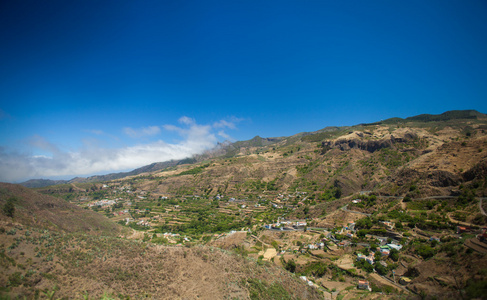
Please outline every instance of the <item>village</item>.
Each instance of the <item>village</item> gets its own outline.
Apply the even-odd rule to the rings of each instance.
[[[293,272],[301,274],[300,278],[319,289],[330,299],[334,299],[339,295],[376,291],[395,294],[418,294],[417,290],[411,283],[418,275],[415,266],[450,245],[460,245],[457,241],[472,251],[483,255],[487,253],[486,230],[473,224],[466,224],[460,221],[456,223],[447,218],[449,214],[440,221],[434,220],[441,227],[436,230],[424,226],[434,221],[411,209],[399,199],[392,200],[380,210],[371,213],[366,208],[369,201],[380,202],[380,198],[366,192],[341,200],[339,209],[330,214],[319,217],[303,214],[310,203],[305,192],[266,194],[257,196],[252,199],[218,194],[209,199],[206,195],[159,195],[125,186],[112,188],[104,186],[105,190],[112,190],[106,195],[116,195],[116,197],[93,201],[85,201],[82,205],[104,213],[114,221],[142,232],[141,238],[145,241],[176,246],[184,246],[201,243],[235,251],[261,261],[275,264]],[[329,270],[327,275],[307,270],[321,264]],[[437,209],[443,205],[440,200]]]

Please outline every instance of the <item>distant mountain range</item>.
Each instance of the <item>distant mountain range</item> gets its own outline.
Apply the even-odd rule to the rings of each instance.
[[[192,164],[216,157],[226,157],[230,158],[236,156],[243,148],[268,146],[285,140],[289,143],[302,138],[309,141],[320,140],[327,137],[332,133],[348,127],[327,127],[313,132],[302,132],[289,137],[283,137],[263,138],[258,136],[246,141],[239,141],[232,143],[228,142],[220,143],[213,149],[202,154],[180,160],[174,160],[162,162],[157,162],[126,172],[112,173],[105,175],[98,175],[87,177],[77,177],[69,180],[32,179],[19,184],[29,188],[37,188],[60,184],[79,183],[108,181],[141,174],[158,171],[184,164]],[[474,110],[452,110],[437,115],[423,114],[406,118],[392,118],[373,123],[359,125],[386,125],[413,122],[428,122],[473,119],[487,119],[487,115]]]
[[[460,119],[486,119],[487,115],[479,112],[475,110],[451,110],[453,111],[448,111],[438,115],[425,114],[409,117],[405,119],[399,118],[392,118],[382,121],[371,124],[395,124],[403,122],[423,122],[442,121],[446,121]]]

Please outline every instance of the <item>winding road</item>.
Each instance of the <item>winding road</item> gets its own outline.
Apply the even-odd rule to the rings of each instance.
[[[486,212],[484,210],[482,205],[482,201],[485,199],[487,199],[487,198],[480,197],[479,200],[480,198],[479,203],[479,208],[482,215],[487,216]]]
[[[348,210],[348,204],[347,204],[339,209],[341,209],[341,210],[352,213],[359,214],[367,216],[371,216],[371,214],[369,214],[357,211]]]

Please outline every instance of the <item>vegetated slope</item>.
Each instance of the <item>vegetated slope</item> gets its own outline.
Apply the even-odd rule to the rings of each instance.
[[[482,118],[451,118],[446,120],[421,121],[403,121],[391,124],[367,124],[326,130],[284,138],[270,144],[261,144],[258,140],[241,145],[232,157],[220,156],[193,164],[179,165],[163,170],[115,180],[107,184],[106,193],[112,197],[122,197],[127,209],[139,210],[138,218],[151,221],[153,233],[173,232],[188,234],[192,241],[205,241],[216,233],[233,230],[251,229],[254,234],[260,232],[263,223],[274,223],[278,217],[308,219],[310,226],[341,226],[365,216],[339,209],[347,203],[350,210],[371,213],[371,230],[386,231],[379,220],[390,220],[402,225],[397,232],[404,247],[399,260],[389,264],[398,264],[396,276],[404,275],[413,279],[408,287],[414,291],[446,298],[450,295],[461,295],[463,289],[470,291],[485,282],[485,261],[483,254],[464,248],[463,240],[455,236],[455,220],[470,223],[475,227],[486,224],[485,217],[479,215],[477,197],[487,194],[487,151],[487,121]],[[44,192],[63,194],[83,205],[99,196],[101,184],[69,191],[69,186],[47,188]],[[238,289],[251,293],[259,282],[244,276]],[[275,282],[265,278],[259,278],[265,287],[280,293],[282,289]],[[347,196],[359,197],[359,191],[367,191],[380,197],[362,195],[363,202],[353,205]],[[226,245],[218,241],[212,245],[238,250],[241,241],[234,239]],[[297,270],[303,268],[308,260],[299,255]],[[421,199],[432,196],[458,196],[441,200]],[[409,196],[409,202],[383,196]],[[441,245],[429,240],[431,236],[441,237]],[[250,250],[254,244],[249,237],[247,241]],[[361,238],[361,242],[372,243],[376,241]],[[336,255],[343,255],[345,250],[337,249]],[[336,272],[330,271],[326,276],[333,278]],[[329,265],[333,262],[315,256]],[[223,294],[227,297],[240,297],[235,294]],[[466,234],[465,239],[472,240],[473,236]],[[417,230],[425,230],[421,238]],[[462,264],[460,268],[449,268],[458,264]],[[242,270],[229,268],[234,273]],[[322,238],[316,233],[316,242]],[[279,246],[289,242],[283,239]],[[205,228],[204,233],[195,229]],[[347,249],[352,256],[354,249]],[[290,242],[289,247],[298,245]],[[349,283],[357,283],[350,278]]]
[[[36,188],[49,186],[54,185],[64,184],[68,181],[64,180],[58,180],[40,179],[32,179],[21,183],[19,184],[28,188]]]
[[[399,118],[392,118],[382,121],[371,124],[396,124],[404,122],[412,122],[417,121],[421,122],[444,121],[461,120],[470,119],[475,120],[482,119],[486,119],[487,115],[479,112],[475,110],[456,110],[452,111],[448,111],[438,115],[425,114],[409,117],[405,119]]]
[[[458,112],[440,121],[403,121],[392,124],[364,124],[348,127],[331,127],[311,133],[298,134],[290,137],[264,140],[258,137],[245,143],[239,143],[232,157],[218,156],[198,163],[174,166],[161,171],[151,172],[112,181],[111,186],[129,186],[135,190],[151,193],[149,198],[197,196],[210,199],[219,194],[228,199],[233,197],[239,199],[256,199],[257,195],[270,199],[282,194],[298,191],[306,193],[305,205],[309,207],[309,216],[317,217],[325,210],[336,209],[333,200],[353,195],[362,191],[371,191],[378,194],[419,198],[433,196],[463,196],[471,200],[473,196],[481,196],[487,192],[486,174],[487,148],[487,119],[480,112],[476,117],[461,118],[465,113]],[[67,194],[54,186],[41,192]],[[87,192],[70,192],[72,197],[79,199],[87,196]],[[297,217],[304,217],[302,206],[293,213]],[[299,201],[295,198],[287,200],[287,204],[296,205]]]
[[[90,183],[114,180],[146,173],[154,172],[181,165],[198,163],[218,156],[225,157],[232,157],[239,152],[241,148],[252,146],[266,146],[280,141],[283,138],[262,138],[257,136],[252,139],[247,141],[240,141],[233,143],[228,142],[220,143],[213,149],[207,151],[202,154],[197,154],[192,157],[179,160],[174,160],[161,162],[157,162],[126,172],[112,173],[104,175],[97,175],[84,178],[85,177],[76,177],[69,180],[33,179],[20,183],[20,185],[30,188],[40,188],[55,185],[77,183]]]
[[[76,183],[80,183],[97,182],[113,180],[126,177],[148,172],[158,171],[166,168],[175,166],[179,164],[190,163],[196,162],[192,160],[170,160],[172,161],[153,163],[149,165],[138,168],[128,172],[111,173],[104,175],[99,175],[91,176],[86,178],[80,177],[76,177],[70,180],[59,180],[37,179],[33,179],[20,183],[20,185],[30,188],[40,188],[54,185]]]
[[[18,225],[14,226],[0,222],[0,236],[3,244],[0,250],[0,264],[5,271],[0,276],[0,285],[6,295],[33,298],[41,292],[50,293],[55,292],[56,297],[63,297],[80,299],[87,295],[91,299],[101,298],[103,294],[116,298],[182,299],[234,299],[321,299],[320,293],[289,273],[268,263],[259,263],[255,261],[227,251],[202,246],[184,247],[171,247],[116,238],[64,233],[36,229]]]
[[[250,197],[257,192],[273,194],[298,190],[309,192],[309,200],[323,201],[330,200],[366,190],[392,195],[405,195],[413,185],[412,197],[421,197],[434,195],[458,195],[460,184],[481,181],[485,176],[482,165],[487,157],[487,119],[451,119],[444,121],[405,121],[399,124],[373,125],[360,125],[317,132],[296,137],[282,138],[270,145],[260,146],[249,142],[247,147],[240,147],[233,157],[219,157],[192,165],[178,166],[158,172],[147,173],[138,180],[136,176],[128,179],[142,189],[157,195],[175,196],[188,195],[212,196],[223,194],[233,197]]]
[[[458,129],[459,124],[464,124],[462,130],[467,131],[473,128],[469,125],[477,126],[482,123],[481,129],[485,130],[487,115],[473,110],[462,110],[460,111],[450,111],[437,115],[424,114],[403,119],[401,118],[392,118],[379,122],[354,126],[338,127],[328,127],[312,132],[305,132],[286,137],[262,138],[258,136],[246,141],[238,141],[234,143],[227,142],[219,144],[215,148],[200,155],[196,155],[191,158],[162,162],[158,162],[127,172],[113,173],[105,175],[98,175],[85,178],[79,177],[64,181],[58,181],[39,179],[33,179],[20,184],[32,188],[47,186],[66,183],[80,183],[109,181],[142,174],[160,171],[166,169],[182,165],[189,164],[200,163],[207,160],[218,158],[234,158],[246,153],[251,149],[269,150],[276,145],[285,146],[298,145],[301,143],[321,142],[340,137],[354,131],[370,134],[370,130],[374,131],[374,128],[388,128],[389,131],[401,127],[422,128],[433,134],[441,128],[451,125],[453,129]],[[388,140],[386,144],[378,145],[369,145],[373,148],[377,146],[384,148],[391,146]],[[372,136],[365,136],[366,140]],[[359,149],[366,150],[362,148],[358,147]]]
[[[3,271],[0,275],[0,296],[35,298],[40,295],[68,298],[101,298],[103,294],[118,298],[137,298],[148,297],[154,299],[196,298],[211,299],[240,298],[261,299],[265,298],[294,299],[302,298],[317,299],[321,298],[319,293],[291,274],[274,266],[257,262],[229,252],[202,246],[171,247],[120,238],[120,227],[103,216],[77,207],[60,199],[37,193],[22,186],[2,183],[0,187],[0,241],[0,265]],[[13,203],[14,210],[3,209],[8,203]]]
[[[117,224],[115,224],[105,217],[91,211],[82,209],[75,205],[58,198],[38,193],[34,191],[19,185],[4,183],[0,183],[0,207],[4,207],[7,202],[13,203],[14,209],[13,218],[9,217],[4,214],[0,214],[0,221],[7,221],[44,229],[71,232],[80,232],[88,234],[117,236],[121,233],[121,227]]]

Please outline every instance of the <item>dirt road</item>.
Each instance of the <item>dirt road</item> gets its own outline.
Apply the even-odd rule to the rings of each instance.
[[[374,273],[372,273],[371,272],[370,277],[379,282],[382,284],[389,286],[395,289],[400,291],[402,290],[408,292],[406,293],[410,293],[410,291],[404,287],[398,284],[393,283],[393,282],[388,280],[384,278],[378,274]]]

